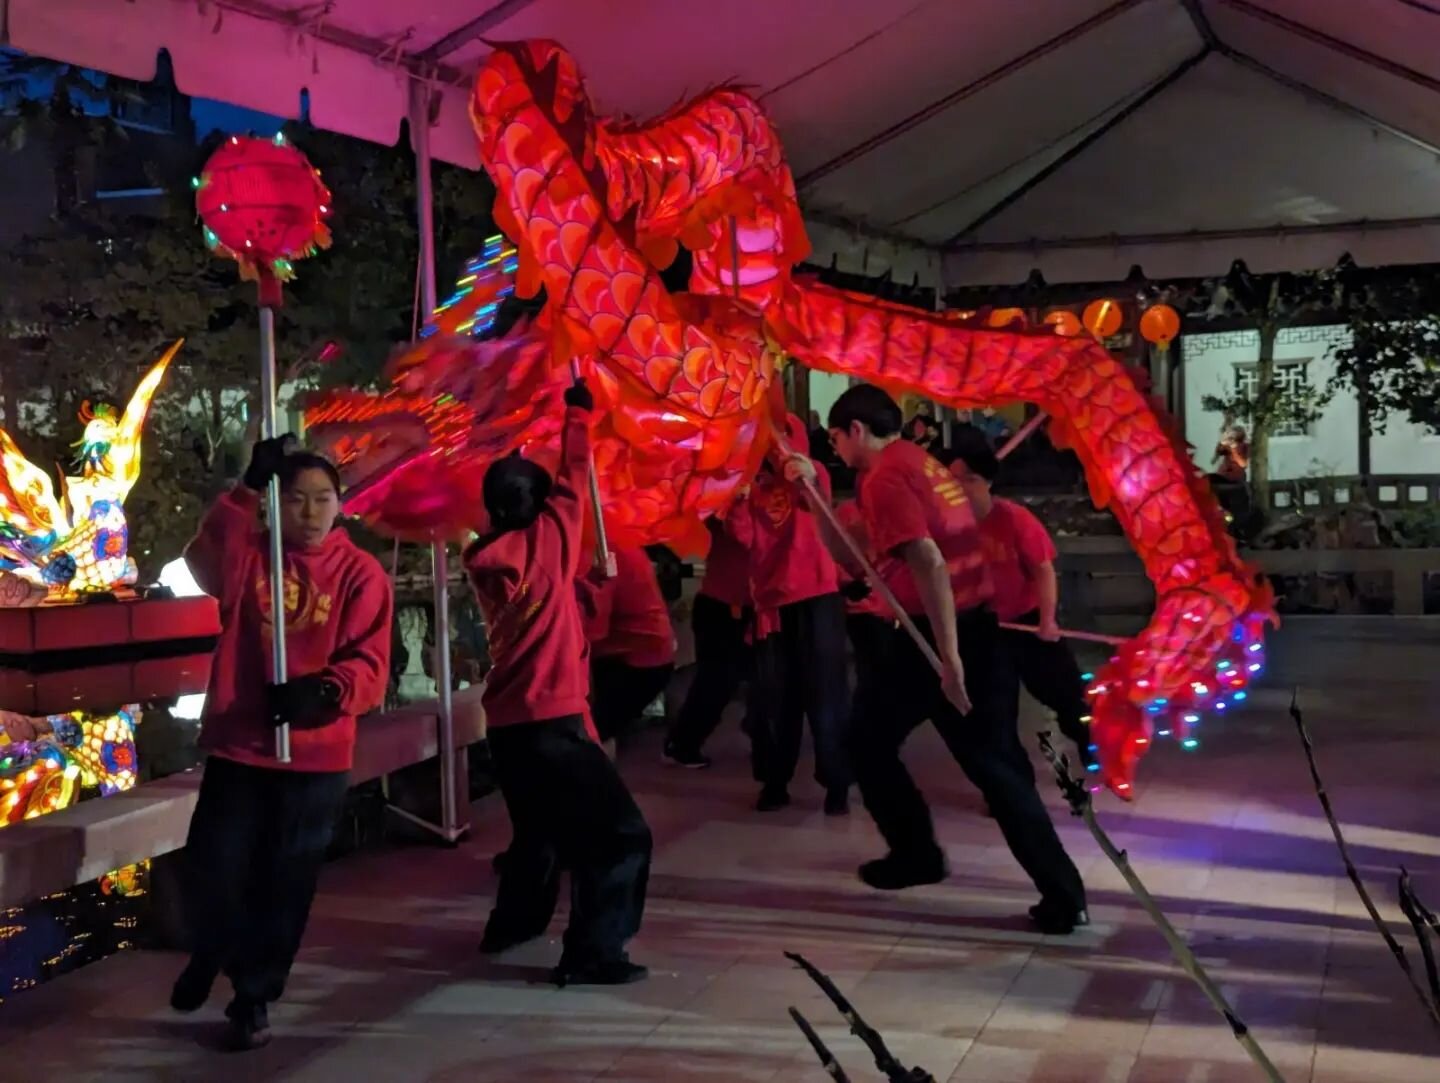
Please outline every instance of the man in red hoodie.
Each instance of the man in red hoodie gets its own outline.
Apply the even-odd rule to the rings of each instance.
[[[496,901],[480,949],[495,954],[543,934],[553,915],[561,866],[571,873],[571,907],[561,958],[552,975],[557,984],[620,984],[644,979],[648,971],[629,961],[625,947],[641,926],[653,839],[643,816],[613,764],[597,742],[588,718],[588,652],[574,583],[582,558],[583,498],[589,465],[589,417],[594,400],[582,381],[567,389],[561,460],[555,477],[517,454],[492,464],[482,486],[490,528],[465,553],[465,563],[489,632],[492,663],[483,698],[497,780],[511,817],[514,840],[502,868]]]
[[[871,547],[880,559],[877,571],[940,659],[939,674],[909,635],[897,631],[882,664],[885,699],[867,702],[853,734],[853,760],[862,798],[890,848],[888,855],[860,866],[860,878],[875,889],[894,890],[941,881],[948,871],[928,808],[899,755],[904,740],[928,717],[962,768],[986,799],[1011,851],[1042,894],[1030,915],[1042,932],[1067,933],[1086,921],[1084,884],[1059,839],[1036,785],[1033,770],[997,697],[1004,694],[1004,655],[997,643],[997,620],[985,606],[992,592],[975,517],[958,483],[940,463],[901,436],[902,414],[894,400],[880,388],[862,384],[848,389],[832,406],[828,421],[837,454],[860,473],[858,502]],[[797,456],[785,464],[788,476],[814,476],[808,460]]]
[[[354,749],[357,716],[381,705],[389,677],[392,593],[388,576],[377,560],[355,547],[344,531],[332,529],[340,510],[340,478],[328,460],[308,453],[287,454],[285,438],[258,442],[242,484],[221,497],[205,516],[184,557],[197,583],[219,601],[223,629],[215,651],[199,745],[209,753],[185,851],[193,881],[189,907],[195,951],[172,991],[172,1006],[183,1012],[201,1007],[222,969],[235,988],[228,1010],[232,1045],[254,1048],[269,1040],[267,1005],[280,997],[305,928],[319,872],[345,792]],[[256,524],[261,493],[275,475],[281,480],[287,682],[274,686],[270,660],[273,629],[267,533]],[[275,729],[280,722],[291,725],[291,762],[281,764],[275,757]]]
[[[768,812],[790,805],[788,788],[798,764],[804,720],[808,718],[814,742],[816,779],[826,792],[824,808],[827,815],[846,815],[852,775],[847,748],[849,687],[837,674],[843,673],[846,659],[844,603],[838,591],[837,570],[801,486],[781,476],[776,461],[767,460],[756,475],[749,494],[730,512],[731,530],[750,550],[750,583],[756,616],[754,677],[747,712],[754,778],[762,787],[756,808]],[[799,417],[787,415],[787,438],[792,447],[804,447],[807,433]],[[824,500],[830,497],[829,477],[823,466],[807,458]]]
[[[653,563],[641,548],[615,550],[615,575],[609,576],[593,566],[576,581],[591,658],[591,706],[593,719],[601,742],[613,742],[666,687],[674,671],[675,637]]]

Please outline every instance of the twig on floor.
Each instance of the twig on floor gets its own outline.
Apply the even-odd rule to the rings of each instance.
[[[1147,914],[1155,924],[1182,968],[1200,988],[1229,1026],[1235,1038],[1271,1083],[1284,1083],[1283,1078],[1259,1044],[1162,911],[1131,866],[1126,853],[1117,848],[1096,819],[1091,795],[1083,784],[1070,776],[1068,758],[1057,752],[1047,730],[1039,735],[1040,747],[1054,769],[1060,790],[1070,805],[1072,814],[1082,819],[1101,849],[1116,867]]]
[[[1436,1027],[1440,1029],[1440,1006],[1428,995],[1412,968],[1403,948],[1385,923],[1364,884],[1352,859],[1325,786],[1318,770],[1313,744],[1298,704],[1298,687],[1293,691],[1289,712],[1299,732],[1315,791],[1334,838],[1348,876],[1368,914]],[[1422,939],[1422,950],[1429,945]]]
[[[1440,975],[1430,937],[1436,926],[1436,916],[1419,900],[1414,891],[1408,870],[1401,865],[1398,890],[1401,910],[1413,928],[1422,956],[1430,989],[1430,1001],[1432,1005],[1440,1004]]]
[[[822,1066],[830,1077],[838,1083],[849,1083],[849,1078],[842,1067],[813,1028],[798,1010],[792,1006],[787,1010],[808,1041],[819,1059]]]
[[[880,1034],[863,1019],[830,979],[801,955],[786,951],[785,956],[806,972],[832,1002],[850,1027],[851,1031],[869,1048],[875,1060],[876,1067],[884,1073],[889,1083],[937,1083],[933,1076],[921,1068],[907,1069],[890,1053]]]

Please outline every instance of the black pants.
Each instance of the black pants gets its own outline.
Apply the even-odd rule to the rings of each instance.
[[[571,872],[570,922],[564,937],[563,965],[575,966],[626,959],[625,946],[641,927],[653,841],[647,823],[612,762],[586,733],[581,715],[550,720],[508,725],[491,730],[489,736],[497,779],[510,815],[514,838],[501,874],[496,904],[489,921],[499,930],[518,931],[523,939],[544,931],[554,913],[561,868]]]
[[[735,616],[729,605],[704,595],[695,597],[692,615],[696,662],[693,682],[668,737],[669,743],[682,752],[699,753],[718,725],[725,709],[734,697],[742,681],[749,675],[753,653],[746,642],[746,631],[749,615]]]
[[[868,697],[883,685],[888,655],[896,627],[896,621],[875,614],[847,614],[845,624],[853,655],[855,682],[852,704],[852,717],[862,708]]]
[[[1048,642],[1031,633],[1000,629],[1001,645],[1007,655],[1007,662],[1020,684],[1032,697],[1055,714],[1059,731],[1080,749],[1083,759],[1090,742],[1088,723],[1090,709],[1080,668],[1069,645],[1064,639]],[[1014,619],[1014,623],[1036,626],[1039,622],[1038,611]]]
[[[751,739],[753,777],[768,788],[785,789],[793,778],[799,758],[804,722],[808,718],[815,748],[816,779],[826,790],[848,788],[853,781],[847,748],[850,706],[849,688],[845,676],[846,647],[843,599],[836,592],[780,607],[780,630],[764,639],[755,649],[755,675],[751,685],[746,726]]]
[[[314,773],[254,767],[211,756],[207,761],[187,839],[188,917],[196,959],[231,978],[237,1002],[259,1005],[277,1000],[282,994],[305,929],[318,878],[349,780],[344,772]]]
[[[651,667],[639,667],[631,665],[618,658],[594,658],[591,665],[591,710],[596,729],[602,741],[617,737],[627,731],[648,705],[667,687],[674,670],[673,664]]]
[[[1085,907],[1084,888],[1077,870],[1066,853],[1037,790],[1032,766],[1014,735],[1013,713],[1007,714],[1005,697],[1016,681],[1005,673],[1005,652],[1000,650],[995,617],[987,612],[972,609],[957,619],[961,655],[973,711],[963,717],[943,695],[940,680],[916,645],[902,629],[893,633],[886,653],[881,696],[867,698],[852,737],[853,761],[863,801],[894,855],[903,859],[930,860],[939,850],[929,809],[900,757],[901,746],[912,731],[927,718],[933,722],[960,767],[982,793],[1011,850],[1046,900],[1076,909]],[[917,619],[923,633],[934,642],[926,621]]]

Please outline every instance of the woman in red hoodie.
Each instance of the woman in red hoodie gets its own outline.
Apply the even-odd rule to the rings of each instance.
[[[561,461],[555,478],[517,454],[495,462],[485,474],[483,495],[490,522],[488,531],[465,552],[465,563],[489,632],[492,663],[483,698],[496,777],[512,821],[513,842],[501,867],[498,895],[482,939],[481,951],[495,954],[544,934],[554,911],[561,867],[571,872],[571,906],[561,959],[552,976],[557,984],[619,984],[643,979],[648,971],[629,961],[625,948],[639,928],[643,912],[652,844],[649,827],[616,768],[600,747],[588,719],[588,654],[574,582],[582,559],[583,498],[589,464],[588,416],[594,400],[582,381],[567,390]]]
[[[674,671],[675,637],[653,563],[641,548],[615,550],[615,575],[609,576],[594,567],[577,581],[586,636],[591,652],[591,707],[593,720],[601,741],[609,746],[667,686]]]
[[[258,442],[242,482],[212,505],[184,556],[195,581],[219,602],[222,620],[208,691],[199,745],[209,753],[185,850],[194,884],[188,906],[195,951],[172,991],[172,1007],[189,1012],[203,1005],[222,970],[235,988],[228,1010],[232,1045],[252,1049],[269,1041],[267,1005],[280,997],[303,934],[320,870],[345,793],[353,755],[357,716],[381,705],[390,672],[392,586],[382,566],[333,527],[340,510],[340,477],[327,459],[307,453],[286,454],[286,438]],[[256,522],[262,492],[276,475],[282,491],[281,526],[284,547],[286,683],[273,685],[268,533]],[[283,722],[291,725],[291,761],[281,764],[275,757],[275,728]]]

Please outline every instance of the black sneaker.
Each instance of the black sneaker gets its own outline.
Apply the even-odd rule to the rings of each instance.
[[[649,974],[648,969],[627,959],[598,961],[581,964],[569,964],[563,961],[552,971],[551,980],[561,988],[571,985],[605,985],[609,986],[630,984],[645,980]]]
[[[848,787],[836,787],[827,791],[824,803],[824,815],[829,816],[845,816],[849,814],[849,794]]]
[[[892,853],[883,858],[867,862],[859,868],[859,878],[874,889],[891,891],[938,883],[946,878],[948,871],[943,855],[937,851],[931,855],[918,858],[907,858]]]
[[[529,928],[510,926],[503,922],[498,923],[491,919],[485,927],[479,947],[480,953],[487,955],[500,954],[537,938],[547,932],[548,924],[537,928],[532,926]]]
[[[1043,900],[1029,909],[1029,915],[1038,930],[1047,935],[1069,935],[1079,928],[1089,925],[1088,912],[1082,908],[1078,910],[1068,904]]]
[[[710,767],[712,761],[701,752],[681,748],[672,742],[667,740],[663,746],[662,757],[664,761],[673,765],[689,769],[704,769]]]
[[[270,1043],[272,1037],[266,1006],[238,1000],[231,1001],[225,1013],[229,1021],[225,1045],[231,1051],[248,1051],[261,1048]]]
[[[218,973],[218,967],[196,957],[192,957],[174,983],[170,999],[170,1005],[175,1011],[189,1013],[197,1010],[207,1002]]]
[[[788,807],[790,803],[790,797],[786,788],[766,785],[762,790],[755,806],[757,811],[762,812],[776,811]]]

